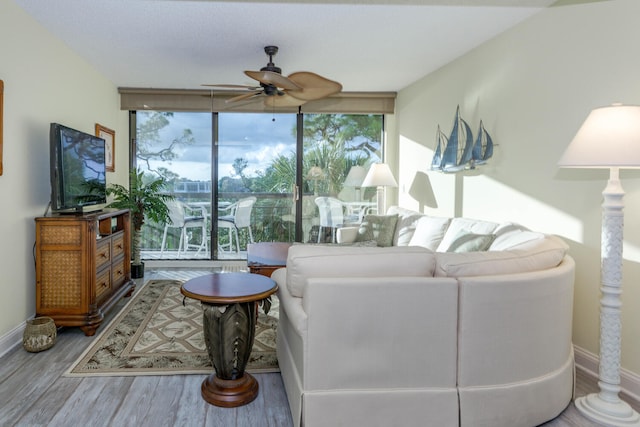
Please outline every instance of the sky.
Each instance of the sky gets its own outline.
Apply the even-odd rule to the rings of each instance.
[[[219,115],[219,177],[231,176],[233,172],[232,164],[236,158],[245,158],[249,163],[244,172],[246,176],[255,176],[257,170],[264,171],[274,158],[281,154],[287,155],[295,151],[296,139],[294,132],[296,121],[296,114],[270,114],[225,113]],[[181,177],[195,181],[211,181],[211,113],[183,113],[175,112],[173,117],[169,117],[170,125],[163,129],[160,133],[164,148],[174,139],[181,136],[185,129],[191,129],[196,143],[176,150],[178,158],[169,165],[165,162],[159,161],[151,163],[154,168],[160,165],[166,166]],[[140,114],[138,120],[143,120],[144,114]]]

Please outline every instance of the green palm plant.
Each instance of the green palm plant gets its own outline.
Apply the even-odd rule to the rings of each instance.
[[[118,184],[112,184],[107,187],[107,195],[115,197],[113,201],[106,207],[129,209],[131,214],[132,236],[132,254],[133,258],[132,265],[138,268],[142,266],[140,245],[141,237],[141,230],[146,218],[158,223],[164,223],[170,220],[168,208],[166,202],[175,199],[172,195],[160,193],[167,184],[166,178],[162,177],[146,179],[143,172],[133,169],[130,173],[130,180],[128,188]]]

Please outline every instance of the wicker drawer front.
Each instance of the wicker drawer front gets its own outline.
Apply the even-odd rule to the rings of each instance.
[[[40,299],[38,302],[38,308],[39,312],[45,312],[52,309],[80,309],[82,302],[83,288],[84,284],[82,280],[82,255],[80,251],[42,251],[40,259],[41,268],[49,273],[42,276],[40,280]]]
[[[113,288],[116,289],[120,287],[124,283],[125,279],[125,261],[124,257],[122,260],[114,262],[112,266],[111,276],[112,278]]]
[[[42,245],[65,245],[80,246],[82,243],[82,226],[77,224],[71,225],[55,225],[43,224],[40,229],[40,239]]]
[[[111,270],[108,268],[98,274],[96,281],[96,297],[97,301],[100,301],[104,295],[108,295],[112,287],[111,284]]]
[[[96,269],[99,270],[103,266],[109,263],[111,259],[111,239],[107,238],[103,238],[105,239],[98,240],[96,250]]]
[[[124,240],[122,232],[121,234],[117,235],[115,235],[112,239],[112,259],[116,259],[119,256],[124,254]]]

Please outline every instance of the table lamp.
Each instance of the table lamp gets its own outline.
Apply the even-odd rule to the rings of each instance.
[[[602,296],[600,302],[599,393],[595,393],[576,399],[575,404],[580,413],[592,420],[607,426],[640,426],[640,415],[618,396],[620,389],[621,311],[623,224],[624,192],[619,180],[619,168],[640,168],[640,106],[615,105],[593,109],[566,150],[559,163],[559,167],[582,168],[607,168],[610,172],[609,182],[603,192],[601,244],[601,288]]]
[[[361,189],[363,181],[367,173],[366,169],[364,167],[357,165],[351,167],[347,175],[343,184],[345,186],[355,187],[355,201],[361,201]]]
[[[385,186],[397,187],[397,183],[388,165],[383,163],[372,164],[362,184],[362,187],[377,187],[377,213],[380,215],[384,214],[385,210],[384,189]]]

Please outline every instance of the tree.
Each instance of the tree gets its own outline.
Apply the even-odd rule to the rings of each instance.
[[[303,173],[307,173],[314,165],[323,169],[324,177],[316,183],[320,192],[336,195],[342,190],[342,184],[351,167],[355,165],[365,166],[379,160],[381,155],[382,117],[378,115],[361,115],[320,114],[316,115],[305,115],[303,131],[304,138]],[[295,182],[296,164],[296,156],[293,152],[286,155],[279,155],[266,170],[255,181],[253,191],[261,190],[271,192],[291,192]],[[303,192],[313,191],[311,183],[305,179],[305,184],[309,186]]]
[[[145,111],[136,113],[141,116],[138,122],[136,133],[137,135],[137,150],[136,157],[139,162],[145,163],[148,170],[153,171],[167,179],[173,178],[162,174],[169,171],[165,168],[157,170],[152,169],[150,162],[152,160],[170,161],[178,157],[177,148],[194,144],[195,140],[191,129],[184,129],[179,137],[171,139],[168,144],[164,143],[160,135],[160,131],[170,124],[169,118],[173,117],[173,112]]]
[[[236,158],[233,163],[232,167],[234,170],[234,175],[242,178],[244,177],[243,173],[245,169],[246,169],[248,165],[248,161],[246,159],[240,158]]]
[[[270,166],[266,169],[264,173],[259,173],[258,178],[254,181],[256,185],[254,185],[253,191],[258,191],[282,193],[291,192],[295,179],[296,162],[295,153],[293,152],[288,155],[280,155],[274,159]]]
[[[382,115],[353,115],[329,114],[305,115],[304,121],[303,134],[305,145],[310,146],[309,141],[322,142],[332,145],[342,144],[345,152],[368,160],[374,157],[380,157],[381,153],[382,129]]]
[[[244,175],[244,171],[248,166],[248,161],[243,158],[235,158],[232,167],[234,171],[232,176],[238,177],[241,181],[244,187],[248,188],[250,187],[248,178]]]

